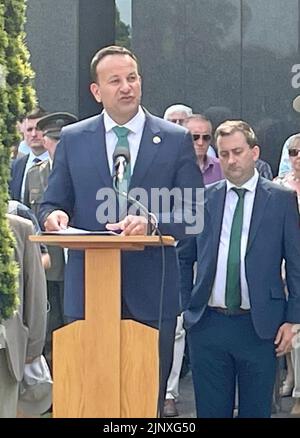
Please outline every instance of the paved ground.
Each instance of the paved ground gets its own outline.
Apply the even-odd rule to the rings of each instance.
[[[177,405],[178,410],[179,414],[179,418],[195,418],[196,416],[194,397],[192,382],[191,371],[185,377],[180,380],[180,396]],[[278,411],[271,416],[274,418],[290,418],[297,417],[289,414],[289,413],[293,405],[293,399],[290,397],[284,397],[279,400],[278,405]],[[300,416],[296,416],[299,418]]]

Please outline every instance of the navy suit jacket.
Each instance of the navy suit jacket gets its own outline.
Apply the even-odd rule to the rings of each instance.
[[[90,230],[105,230],[105,224],[100,224],[96,218],[96,211],[101,203],[95,196],[99,188],[112,187],[112,179],[108,163],[105,142],[105,132],[102,114],[63,128],[61,139],[57,147],[53,168],[39,213],[41,225],[52,210],[61,209],[67,213],[73,226]],[[203,187],[202,177],[196,161],[191,137],[185,129],[146,113],[146,120],[139,150],[129,188],[140,187],[150,193],[151,188],[192,188]],[[158,320],[162,269],[161,256],[161,248],[148,248],[141,252],[123,252],[122,257],[122,299],[133,316],[139,320]],[[82,251],[70,251],[65,274],[65,314],[76,319],[84,317],[83,274],[84,270],[83,255]],[[172,318],[180,312],[179,299],[179,271],[175,248],[169,246],[166,250],[166,272],[163,311],[163,318]],[[169,224],[160,222],[159,227],[162,234],[172,235],[177,239],[185,237],[185,223],[177,223],[172,219]],[[161,220],[160,211],[154,211]],[[157,142],[158,137],[161,141]]]
[[[22,157],[17,159],[12,163],[11,174],[11,179],[9,185],[9,190],[11,199],[19,201],[21,201],[21,191],[22,183],[26,166],[29,156],[30,155],[25,155]]]
[[[261,338],[269,339],[274,337],[280,325],[284,322],[300,323],[300,225],[296,194],[261,177],[258,181],[251,220],[245,260],[246,277],[249,289],[251,308],[251,315],[256,332]],[[201,319],[210,297],[215,276],[218,251],[226,192],[226,181],[221,181],[210,186],[206,189],[204,230],[197,238],[197,276],[188,309],[185,313],[185,325],[188,330]],[[191,240],[181,250],[183,259],[194,256],[195,248]],[[286,280],[289,293],[286,299],[281,272],[282,260],[286,260]]]

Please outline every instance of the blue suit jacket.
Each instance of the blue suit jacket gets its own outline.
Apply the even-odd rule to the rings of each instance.
[[[251,315],[256,332],[262,338],[273,338],[282,322],[300,323],[300,226],[296,194],[261,177],[258,181],[253,208],[245,260],[246,277],[249,289],[251,308]],[[188,309],[185,313],[185,328],[190,328],[201,319],[208,302],[214,281],[225,199],[226,187],[225,180],[207,187],[205,201],[205,223],[203,232],[197,238],[197,277]],[[193,240],[183,244],[180,257],[186,260],[190,257],[194,257],[195,251]],[[289,293],[288,300],[285,296],[284,285],[281,274],[281,267],[284,258],[286,262],[286,279]]]
[[[112,188],[112,179],[108,164],[105,142],[105,133],[102,114],[64,128],[56,151],[53,168],[40,210],[40,221],[42,225],[46,217],[50,212],[56,209],[64,210],[69,216],[73,226],[90,230],[98,230],[105,229],[105,224],[99,224],[96,218],[96,209],[102,202],[96,199],[96,193],[101,188],[108,187]],[[146,113],[146,121],[137,158],[131,179],[129,189],[140,187],[150,192],[151,187],[163,188],[184,187],[194,188],[203,186],[202,177],[196,162],[191,136],[182,128]],[[131,313],[139,320],[157,320],[159,315],[159,299],[162,267],[161,260],[161,249],[148,247],[142,252],[123,252],[122,257],[122,298]],[[79,251],[70,251],[65,278],[65,312],[68,317],[80,318],[84,317],[83,278],[83,253]],[[166,273],[163,312],[164,319],[173,317],[179,313],[179,271],[175,248],[168,247],[166,251]],[[173,235],[176,239],[183,238],[185,234],[185,224],[172,221],[168,224],[161,223],[159,227],[162,234]],[[153,137],[159,137],[162,141],[157,144],[153,141]],[[161,219],[160,212],[155,212]]]
[[[30,155],[26,155],[22,157],[17,159],[12,163],[11,174],[11,179],[9,185],[9,190],[11,199],[19,201],[21,201],[21,191],[22,183],[26,166],[29,156]]]

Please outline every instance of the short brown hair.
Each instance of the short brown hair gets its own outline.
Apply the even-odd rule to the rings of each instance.
[[[36,119],[41,118],[48,114],[42,107],[38,106],[25,115],[24,119],[28,119],[32,120]]]
[[[252,148],[257,144],[257,138],[253,130],[249,124],[243,121],[239,120],[227,120],[219,125],[216,129],[215,134],[215,142],[217,143],[218,138],[230,135],[236,132],[240,132],[244,134],[248,145]]]
[[[131,57],[137,64],[139,71],[139,65],[137,57],[128,49],[124,47],[113,45],[112,46],[108,46],[101,49],[96,53],[92,59],[90,66],[90,70],[91,78],[93,82],[97,82],[97,73],[96,71],[98,63],[105,57],[109,55],[127,55]]]

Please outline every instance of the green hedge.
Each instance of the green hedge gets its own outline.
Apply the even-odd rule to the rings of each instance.
[[[32,82],[34,75],[29,62],[29,53],[26,47],[24,29],[26,6],[25,0],[0,0],[0,321],[12,316],[19,303],[17,279],[18,275],[18,268],[13,259],[13,250],[14,240],[6,217],[8,198],[8,185],[10,161],[10,147],[20,140],[16,127],[17,120],[36,105],[36,97]]]

